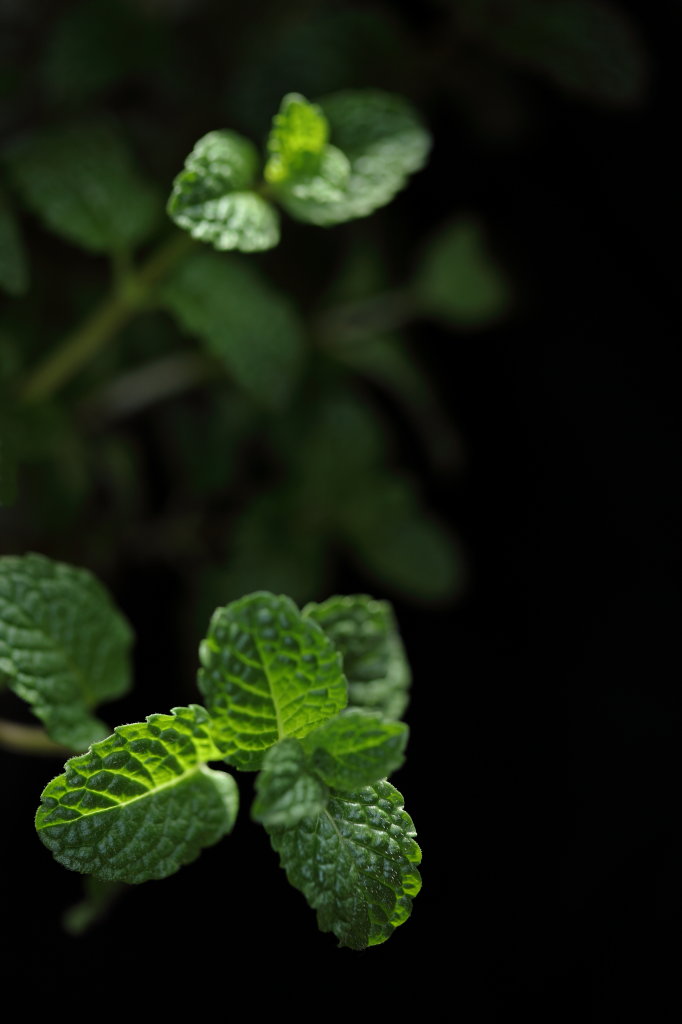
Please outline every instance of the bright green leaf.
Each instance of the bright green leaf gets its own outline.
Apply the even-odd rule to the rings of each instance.
[[[302,742],[303,747],[310,755],[312,767],[328,785],[340,790],[354,790],[387,777],[403,764],[408,735],[407,725],[400,722],[382,720],[380,715],[352,708],[336,716],[305,737]]]
[[[474,218],[459,218],[439,230],[427,247],[417,273],[414,288],[415,298],[425,313],[432,314],[457,327],[484,327],[496,322],[509,312],[512,300],[511,290],[506,277],[489,252],[482,226]]]
[[[120,696],[128,690],[130,681],[129,650],[132,637],[129,625],[113,604],[106,590],[88,571],[50,560],[40,555],[31,554],[23,557],[7,556],[0,559],[0,674],[6,676],[10,687],[31,705],[32,710],[43,722],[49,735],[56,741],[78,751],[107,733],[106,727],[89,712],[100,703]]]
[[[212,131],[200,139],[186,160],[184,170],[176,177],[168,206],[168,212],[172,219],[195,239],[209,243],[219,250],[262,251],[276,246],[279,241],[279,216],[273,206],[251,189],[257,175],[260,162],[257,150],[249,140],[232,131]]]
[[[0,193],[0,286],[13,295],[21,295],[28,289],[28,272],[26,252],[17,222],[9,206]]]
[[[420,890],[421,880],[417,867],[422,857],[416,841],[413,823],[403,808],[403,797],[389,782],[381,781],[351,793],[332,792],[327,807],[319,815],[305,818],[296,826],[289,828],[268,828],[273,848],[277,851],[290,883],[302,891],[311,907],[316,910],[319,929],[334,932],[341,946],[359,949],[384,942],[410,915],[412,900]]]
[[[349,705],[379,711],[388,719],[399,719],[407,705],[411,674],[391,605],[386,601],[379,601],[365,595],[331,597],[320,604],[310,603],[303,610],[304,616],[314,619],[322,628],[342,655],[344,672],[349,684]]]
[[[289,301],[261,278],[256,269],[241,259],[198,250],[191,254],[169,278],[161,293],[161,301],[189,332],[198,335],[209,351],[220,359],[239,385],[261,404],[270,408],[282,408],[291,396],[301,366],[304,342],[304,331]]]
[[[341,657],[318,625],[304,617],[289,598],[262,592],[250,595],[216,610],[212,618],[207,636],[200,646],[201,669],[198,682],[215,722],[216,735],[226,760],[240,768],[251,770],[261,768],[265,751],[286,737],[301,738],[346,706],[347,684],[341,668]]]
[[[328,790],[322,781],[310,769],[305,751],[297,739],[285,739],[268,750],[265,755],[262,770],[256,778],[256,797],[252,810],[252,817],[267,826],[282,826],[289,827],[297,824],[303,817],[320,814],[328,802]]]
[[[112,126],[97,121],[49,127],[16,143],[6,154],[12,175],[27,204],[54,232],[72,242],[94,252],[111,252],[135,246],[147,237],[158,221],[160,206],[157,195],[136,169],[126,144]]]
[[[401,97],[377,90],[347,90],[326,96],[318,102],[329,123],[331,144],[349,161],[349,168],[342,167],[340,157],[332,157],[324,176],[323,186],[316,186],[300,196],[293,189],[277,195],[290,214],[298,219],[320,225],[330,225],[366,216],[387,203],[406,185],[408,177],[424,165],[432,141],[410,104]]]
[[[35,823],[40,837],[59,862],[70,869],[112,881],[135,883],[168,876],[197,857],[203,847],[212,845],[232,829],[237,814],[238,792],[233,778],[225,772],[209,770],[203,762],[221,757],[211,738],[209,716],[203,708],[193,704],[187,708],[175,708],[170,715],[150,715],[145,722],[117,727],[111,737],[92,745],[90,751],[67,762],[64,773],[52,781],[43,792]]]
[[[268,141],[269,158],[264,171],[265,179],[272,184],[278,184],[288,179],[315,174],[318,169],[323,152],[327,144],[329,131],[326,119],[320,108],[297,93],[286,94],[282,101],[279,112],[275,115]]]

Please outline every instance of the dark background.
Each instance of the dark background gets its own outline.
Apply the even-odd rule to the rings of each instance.
[[[386,54],[352,73],[373,77],[348,84],[385,86],[410,96],[426,116],[437,144],[428,167],[382,218],[396,251],[397,274],[410,263],[410,248],[453,211],[474,210],[483,218],[518,294],[514,316],[486,331],[453,331],[424,321],[412,331],[461,440],[463,456],[456,470],[435,474],[396,412],[405,459],[420,476],[436,510],[459,532],[469,565],[469,584],[461,599],[426,609],[399,598],[395,605],[415,675],[408,763],[394,779],[412,813],[424,851],[424,887],[409,922],[384,946],[354,955],[316,931],[312,913],[285,880],[265,837],[244,812],[235,833],[175,877],[126,894],[108,919],[80,940],[59,930],[60,910],[78,898],[80,882],[53,863],[32,832],[32,804],[51,771],[47,764],[4,754],[2,903],[16,902],[6,926],[8,977],[65,979],[76,962],[83,982],[115,957],[170,978],[181,963],[183,975],[282,986],[298,1004],[367,983],[386,1008],[414,1003],[432,1018],[436,999],[454,1011],[474,998],[473,1019],[508,1019],[514,1009],[551,1019],[617,1020],[633,1004],[662,1021],[673,1010],[652,1007],[679,974],[681,910],[679,624],[679,258],[678,56],[682,9],[679,4],[617,5],[629,15],[649,69],[640,94],[625,104],[608,103],[561,88],[524,65],[500,63],[514,88],[486,104],[457,85],[467,60],[477,68],[479,51],[462,44],[447,4],[390,4],[416,58],[413,68],[396,68]],[[115,108],[173,122],[173,147],[181,155],[199,134],[234,117],[227,95],[246,29],[275,16],[267,3],[237,11],[205,2],[190,16],[167,15],[176,56],[174,96],[166,67],[106,100]],[[183,586],[167,565],[130,563],[109,582],[137,630],[137,672],[154,671],[158,695],[183,689],[168,624],[177,614]],[[22,20],[8,6],[22,59],[31,60],[50,32],[50,21]],[[367,589],[362,574],[346,565],[335,580],[337,590]],[[149,712],[132,695],[126,707],[133,720]],[[499,104],[513,93],[519,110],[507,118]],[[291,249],[308,243],[295,227]],[[303,92],[315,74],[302,65]]]

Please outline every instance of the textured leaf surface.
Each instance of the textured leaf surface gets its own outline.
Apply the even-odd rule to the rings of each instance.
[[[264,173],[266,180],[273,184],[303,175],[313,174],[317,171],[322,154],[327,144],[329,131],[327,121],[318,105],[309,103],[301,94],[291,93],[284,97],[279,112],[275,115],[268,141],[269,158]]]
[[[331,719],[319,728],[306,736],[302,742],[303,748],[310,754],[312,767],[330,787],[341,790],[354,790],[387,777],[403,764],[409,729],[404,723],[382,720],[381,716],[356,709],[351,709]]]
[[[236,257],[222,256],[206,251],[197,251],[189,256],[170,277],[162,293],[162,301],[186,329],[200,338],[208,350],[220,359],[239,385],[261,404],[273,408],[281,408],[290,397],[298,377],[303,355],[303,328],[287,299],[263,281],[255,269]]]
[[[334,596],[320,604],[310,603],[303,610],[303,614],[317,622],[330,638],[342,656],[344,672],[349,684],[349,705],[379,711],[388,719],[399,719],[407,705],[411,673],[390,602],[376,600],[366,595]]]
[[[201,669],[198,682],[215,722],[217,740],[227,761],[248,770],[261,768],[265,751],[283,738],[304,736],[342,709],[347,704],[347,684],[341,668],[341,657],[318,625],[303,616],[290,599],[261,591],[215,611],[207,635],[200,647]]]
[[[106,727],[90,714],[90,710],[101,702],[121,696],[128,689],[130,680],[129,651],[132,637],[130,628],[102,585],[87,571],[56,562],[39,555],[0,557],[0,674],[7,676],[10,687],[29,703],[54,740],[78,750],[106,734]]]
[[[427,248],[417,275],[414,287],[415,297],[424,311],[435,315],[458,327],[481,327],[496,322],[509,311],[512,299],[510,287],[505,276],[488,251],[484,234],[480,224],[472,218],[461,218],[440,230]]]
[[[209,770],[203,762],[221,757],[210,736],[209,716],[202,707],[175,708],[171,715],[151,715],[145,722],[117,727],[111,737],[93,745],[88,752],[67,762],[64,773],[49,783],[43,793],[35,821],[40,837],[58,861],[68,868],[108,880],[134,883],[165,877],[196,858],[202,848],[213,844],[233,828],[238,806],[238,792],[233,778],[225,772]]]
[[[403,808],[403,797],[390,783],[382,781],[351,793],[332,792],[328,805],[320,815],[303,819],[297,826],[285,829],[269,828],[273,848],[277,851],[290,883],[302,891],[309,903],[316,911],[320,930],[334,932],[342,946],[360,949],[383,942],[410,916],[413,898],[420,891],[421,879],[417,868],[422,854],[413,837],[415,833],[412,821]]]
[[[112,127],[101,123],[90,122],[50,127],[15,144],[8,155],[12,175],[28,206],[57,234],[91,251],[104,252],[130,247],[142,241],[155,226],[160,212],[158,197],[136,170],[126,145]]]
[[[28,274],[26,254],[24,246],[15,217],[1,194],[0,197],[0,286],[13,295],[20,295],[26,291],[28,284]]]
[[[304,817],[320,814],[328,802],[328,790],[319,777],[310,770],[307,756],[299,740],[285,739],[266,752],[263,763],[263,769],[258,775],[256,781],[256,797],[252,810],[253,817],[264,824],[272,826],[294,826]]]
[[[320,225],[329,225],[368,215],[391,200],[406,185],[408,177],[424,165],[431,145],[430,137],[410,104],[400,97],[377,90],[345,90],[320,99],[319,104],[329,123],[331,143],[340,156],[331,155],[331,162],[322,178],[334,188],[299,195],[293,190],[279,196],[283,204],[295,218]],[[340,155],[349,161],[348,167],[342,166]]]
[[[176,177],[168,206],[170,217],[194,238],[211,244],[218,250],[262,251],[276,246],[279,240],[279,216],[273,206],[251,189],[258,171],[260,160],[256,149],[249,140],[232,131],[212,131],[199,140],[186,161],[184,170]]]

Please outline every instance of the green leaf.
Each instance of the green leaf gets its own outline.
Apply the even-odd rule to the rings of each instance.
[[[17,222],[9,206],[0,193],[0,284],[10,295],[20,295],[25,293],[28,287],[28,270],[26,252]]]
[[[380,715],[357,709],[351,709],[336,716],[305,737],[302,742],[304,750],[310,754],[312,767],[330,787],[341,790],[354,790],[387,777],[404,763],[404,752],[408,737],[408,728],[403,722],[383,721]]]
[[[233,778],[225,772],[209,770],[203,762],[221,757],[211,738],[209,716],[203,708],[193,704],[187,708],[175,708],[170,715],[150,715],[145,722],[116,727],[112,736],[93,745],[87,753],[69,760],[63,773],[45,788],[36,817],[38,835],[59,862],[68,868],[107,880],[134,883],[168,876],[197,857],[203,847],[212,845],[232,829],[237,814],[238,792]]]
[[[176,177],[168,206],[168,212],[172,219],[195,239],[209,243],[219,250],[263,251],[276,246],[279,241],[279,216],[273,206],[251,189],[259,169],[260,160],[256,149],[249,140],[232,131],[212,131],[200,139],[186,160],[184,170]]]
[[[253,770],[262,767],[264,751],[286,737],[301,738],[346,706],[347,684],[341,668],[341,658],[319,626],[303,616],[290,599],[260,591],[216,610],[211,620],[208,635],[200,644],[200,659],[203,667],[199,674],[198,683],[214,721],[217,739],[226,760],[242,769]]]
[[[262,770],[256,778],[255,786],[257,795],[252,808],[252,817],[265,825],[290,827],[297,824],[303,817],[320,814],[328,802],[328,789],[310,768],[307,756],[300,742],[294,739],[285,739],[268,750],[265,755]]]
[[[328,141],[328,123],[319,106],[310,103],[300,94],[290,93],[283,98],[279,112],[274,116],[272,128],[268,140],[269,158],[263,175],[270,184],[278,184],[289,179],[315,174]]]
[[[314,619],[330,638],[342,656],[344,672],[349,685],[349,706],[379,711],[385,718],[398,719],[407,707],[411,673],[390,602],[373,599],[367,595],[334,596],[319,604],[310,603],[303,610],[304,616]]]
[[[136,169],[126,144],[111,125],[98,122],[85,122],[49,127],[14,144],[7,154],[11,173],[26,203],[52,231],[72,242],[94,252],[113,252],[135,246],[146,238],[158,222],[160,207],[157,195]]]
[[[300,220],[320,225],[330,225],[369,215],[376,209],[389,203],[406,184],[409,176],[424,166],[432,141],[410,104],[401,97],[377,90],[345,90],[325,97],[319,101],[319,106],[329,123],[331,141],[338,154],[329,156],[323,173],[318,173],[323,184],[311,186],[300,195],[293,189],[278,193],[278,197],[290,214]],[[347,169],[341,158],[348,160]]]
[[[424,312],[431,314],[456,327],[470,328],[487,326],[496,322],[509,312],[512,302],[511,290],[506,277],[490,254],[482,227],[474,218],[462,217],[441,228],[427,246],[413,286],[416,300]]]
[[[129,649],[132,637],[129,625],[113,604],[105,588],[87,571],[47,559],[41,555],[32,554],[22,557],[9,556],[0,558],[0,674],[5,675],[11,689],[30,704],[33,712],[42,720],[51,739],[79,751],[107,733],[107,728],[89,712],[101,702],[114,699],[127,691],[130,683]]]
[[[283,408],[290,398],[300,371],[304,345],[304,330],[287,298],[263,281],[255,268],[238,259],[198,250],[191,254],[171,275],[161,293],[161,301],[190,333],[197,334],[209,351],[220,359],[238,384],[260,404],[273,409]]]
[[[413,822],[403,809],[403,797],[389,782],[381,781],[351,793],[332,792],[327,807],[319,815],[306,818],[292,828],[268,828],[273,848],[278,852],[289,882],[303,893],[311,907],[316,910],[319,929],[335,933],[341,946],[360,949],[383,942],[410,916],[413,898],[420,891],[421,879],[417,867],[422,857],[414,836]]]

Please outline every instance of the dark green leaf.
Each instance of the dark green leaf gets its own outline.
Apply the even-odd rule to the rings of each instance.
[[[339,790],[353,790],[369,785],[389,776],[403,764],[408,735],[407,725],[400,722],[382,720],[380,715],[357,709],[350,709],[329,720],[302,740],[303,749],[310,755],[310,762],[315,771],[329,786]]]
[[[256,778],[256,797],[252,810],[253,818],[268,826],[294,826],[304,817],[319,814],[326,806],[328,799],[327,787],[310,769],[307,756],[299,741],[292,739],[285,739],[268,750],[265,755],[262,770]]]
[[[20,295],[26,292],[28,285],[28,269],[26,252],[17,221],[4,197],[0,193],[0,286],[12,295]]]

